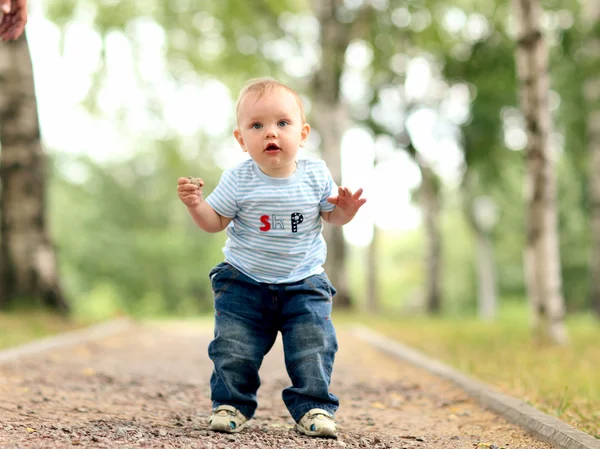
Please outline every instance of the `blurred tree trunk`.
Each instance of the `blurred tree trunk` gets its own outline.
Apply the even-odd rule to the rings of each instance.
[[[378,275],[380,271],[379,256],[379,237],[380,232],[375,222],[373,224],[373,235],[372,240],[367,249],[367,291],[366,306],[368,313],[375,314],[380,311],[379,280]]]
[[[322,153],[334,180],[338,185],[342,186],[341,159],[341,141],[347,126],[348,116],[345,106],[341,100],[340,84],[345,62],[345,53],[350,40],[348,25],[339,22],[336,17],[336,8],[343,3],[339,0],[313,0],[313,7],[320,26],[321,33],[320,38],[321,50],[320,67],[314,76],[312,90],[314,125],[322,139]],[[351,308],[352,302],[348,283],[346,262],[347,252],[342,227],[333,227],[325,222],[324,227],[324,235],[327,242],[328,252],[325,268],[337,292],[335,305],[341,308]]]
[[[591,301],[593,310],[600,318],[600,76],[597,69],[600,65],[600,0],[588,0],[583,9],[584,13],[583,21],[587,26],[587,36],[584,45],[584,56],[588,65],[593,70],[589,71],[589,78],[584,84],[584,95],[587,105],[587,144],[590,156],[589,191],[591,206],[591,240],[592,244],[591,271]]]
[[[481,319],[488,321],[494,320],[496,316],[497,306],[496,283],[496,275],[495,271],[493,246],[489,234],[478,227],[474,228],[476,249],[476,264],[478,284],[478,314]]]
[[[13,42],[0,44],[0,177],[2,188],[0,203],[1,210],[0,225],[1,254],[0,265],[0,308],[21,304],[40,305],[67,314],[69,308],[62,294],[58,279],[55,252],[46,226],[45,207],[45,187],[44,156],[41,145],[32,67],[27,41],[25,35]]]
[[[441,243],[440,220],[440,211],[438,193],[438,184],[436,175],[417,152],[413,150],[415,161],[417,162],[421,175],[421,182],[418,193],[422,211],[424,216],[427,249],[426,250],[426,291],[425,302],[428,313],[433,314],[439,314],[441,310]]]
[[[479,317],[484,320],[491,321],[496,318],[497,310],[497,286],[494,248],[490,234],[491,229],[495,223],[496,219],[495,217],[488,218],[488,222],[489,229],[483,227],[481,222],[483,217],[477,217],[478,200],[474,195],[471,187],[472,181],[472,173],[467,169],[463,178],[461,186],[461,193],[464,214],[475,241],[476,250],[475,262],[476,266],[478,298],[477,304]]]
[[[535,334],[539,339],[561,344],[567,342],[568,337],[564,321],[565,311],[560,267],[559,238],[557,225],[555,157],[550,146],[551,116],[548,104],[549,83],[548,68],[548,50],[540,28],[542,10],[539,0],[513,0],[518,30],[517,35],[516,61],[520,99],[520,106],[525,119],[528,140],[526,148],[527,236],[527,246],[525,256],[526,276],[529,299],[532,307],[532,322]]]

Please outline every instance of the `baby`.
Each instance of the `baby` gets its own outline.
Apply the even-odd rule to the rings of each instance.
[[[331,319],[332,301],[335,291],[323,269],[326,256],[326,246],[322,234],[322,219],[337,227],[350,222],[365,202],[360,189],[354,193],[347,188],[337,187],[323,161],[298,159],[298,150],[306,144],[311,128],[306,122],[302,100],[294,90],[274,80],[264,78],[250,81],[241,91],[237,103],[237,125],[234,135],[242,149],[249,154],[250,159],[225,172],[215,190],[204,200],[202,194],[203,180],[183,177],[178,179],[178,195],[199,227],[208,233],[225,230],[228,237],[224,249],[225,261],[213,268],[210,274],[214,295],[215,319],[214,338],[208,348],[214,367],[210,383],[213,408],[210,424],[212,430],[231,433],[242,430],[257,408],[257,391],[260,385],[258,372],[264,358],[281,332],[287,369],[292,385],[282,392],[283,401],[296,423],[296,431],[309,436],[337,438],[339,432],[333,418],[340,401],[329,390],[335,354],[338,348],[335,330]]]

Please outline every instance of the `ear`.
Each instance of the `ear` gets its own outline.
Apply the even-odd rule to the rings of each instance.
[[[311,128],[309,124],[308,123],[304,123],[302,127],[301,134],[301,139],[300,146],[303,148],[310,134]]]
[[[241,132],[239,129],[240,128],[236,128],[233,133],[235,138],[241,147],[244,152],[247,152],[247,150],[245,146],[244,141],[242,137]]]

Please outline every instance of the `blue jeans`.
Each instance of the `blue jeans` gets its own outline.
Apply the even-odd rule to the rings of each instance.
[[[280,284],[258,283],[224,261],[215,267],[210,273],[214,295],[215,315],[214,337],[209,346],[208,351],[214,367],[210,382],[213,408],[223,405],[235,406],[247,419],[252,418],[257,407],[257,391],[260,385],[258,372],[264,358],[275,342],[278,332],[282,334],[286,369],[293,385],[282,391],[282,399],[296,423],[309,409],[318,408],[326,410],[333,416],[339,405],[339,399],[329,392],[329,388],[335,354],[338,348],[335,330],[331,320],[332,300],[335,290],[324,272],[294,283]]]

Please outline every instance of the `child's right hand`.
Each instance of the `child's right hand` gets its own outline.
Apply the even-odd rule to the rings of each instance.
[[[180,177],[178,180],[178,185],[177,189],[178,195],[181,201],[188,207],[195,207],[199,205],[202,200],[202,187],[204,184],[203,180],[199,178],[191,178]]]

